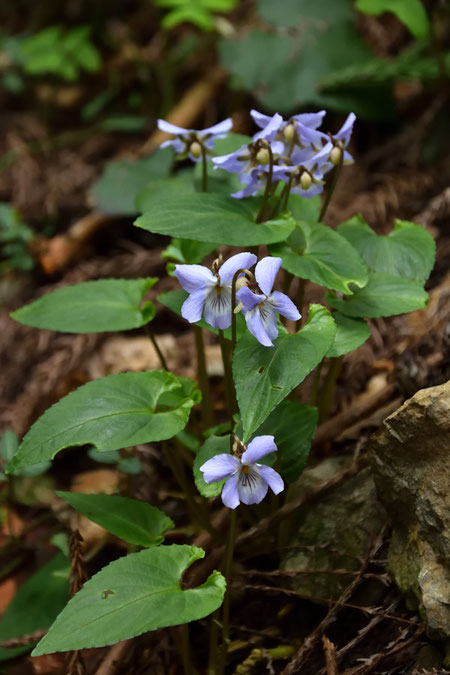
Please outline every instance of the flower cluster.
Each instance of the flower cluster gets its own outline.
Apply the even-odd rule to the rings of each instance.
[[[185,129],[158,118],[157,124],[158,128],[168,134],[173,134],[176,138],[162,142],[160,148],[173,147],[179,159],[184,159],[188,156],[195,162],[199,161],[203,154],[211,154],[215,140],[224,136],[232,129],[232,120],[229,118],[209,128],[199,131],[191,129]]]
[[[272,290],[276,276],[282,263],[282,258],[266,256],[256,264],[254,276],[250,273],[250,269],[256,262],[256,257],[253,253],[245,252],[233,256],[223,263],[220,258],[213,262],[212,271],[203,265],[176,264],[174,273],[181,285],[190,294],[182,306],[182,316],[191,323],[199,321],[204,311],[205,320],[213,327],[224,330],[230,326],[233,312],[243,311],[248,329],[263,346],[273,346],[273,340],[278,336],[277,313],[291,320],[297,320],[302,317],[288,296],[281,292]],[[239,302],[236,307],[232,307],[232,279],[241,270],[237,282],[238,289],[236,296]]]
[[[231,196],[241,198],[255,195],[265,188],[270,176],[274,185],[281,181],[289,185],[290,191],[306,197],[312,197],[322,192],[324,184],[324,175],[341,162],[348,163],[354,161],[346,149],[349,143],[355,118],[354,113],[350,113],[341,129],[334,135],[324,133],[318,129],[322,122],[325,112],[298,114],[285,121],[278,113],[270,117],[253,110],[251,114],[255,123],[262,129],[254,135],[251,143],[243,146],[231,154],[212,158],[215,168],[221,168],[229,172],[238,173],[240,181],[245,187]]]
[[[255,437],[247,447],[234,436],[233,454],[220,454],[205,462],[200,468],[203,473],[205,483],[218,482],[227,478],[222,491],[222,500],[225,506],[234,510],[241,502],[248,505],[260,503],[266,495],[269,486],[276,496],[284,489],[284,482],[280,475],[271,467],[258,463],[262,458],[272,452],[278,451],[274,440],[274,436],[267,435]]]

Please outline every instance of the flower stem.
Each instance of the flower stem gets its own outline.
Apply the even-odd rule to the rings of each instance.
[[[205,349],[203,337],[203,330],[200,326],[194,325],[195,340],[197,356],[197,370],[200,387],[202,394],[202,417],[205,428],[213,426],[214,422],[214,418],[211,397],[210,385],[206,366]]]
[[[344,149],[342,150],[340,155],[339,162],[334,172],[333,177],[328,189],[327,194],[320,213],[319,218],[319,222],[322,222],[325,216],[327,210],[335,189],[342,168],[343,162]]]
[[[264,148],[268,149],[269,157],[269,166],[267,180],[266,185],[261,204],[259,211],[256,218],[256,223],[262,223],[264,218],[266,207],[271,190],[272,182],[273,170],[273,166],[274,162],[272,150],[269,143],[265,141]]]
[[[202,190],[203,192],[207,192],[207,157],[205,149],[202,144],[202,154],[201,158],[202,164]]]
[[[236,399],[229,352],[228,343],[223,333],[223,330],[219,329],[218,332],[224,370],[224,382],[226,402],[230,424],[231,425],[230,429],[233,430],[234,424],[233,416],[236,409]]]
[[[335,391],[337,379],[339,376],[342,366],[342,356],[340,357],[330,359],[329,369],[327,373],[322,387],[320,392],[319,401],[319,421],[322,422],[327,420],[330,412],[333,400],[333,396]]]
[[[144,329],[147,335],[154,347],[159,359],[161,365],[163,370],[168,371],[168,366],[165,358],[161,350],[158,345],[154,336],[147,325],[145,324]]]
[[[226,582],[226,591],[223,605],[222,626],[222,646],[217,675],[222,675],[225,670],[229,639],[230,617],[231,577],[236,533],[237,513],[235,508],[231,513],[229,528],[229,535],[225,550],[224,569],[224,575]]]
[[[189,632],[189,624],[183,624],[180,626],[181,640],[181,655],[183,663],[184,675],[193,675],[193,671],[192,667],[190,651]]]

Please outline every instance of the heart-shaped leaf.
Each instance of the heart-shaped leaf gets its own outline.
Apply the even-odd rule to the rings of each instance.
[[[327,300],[331,307],[348,316],[372,318],[395,315],[424,308],[428,301],[428,295],[423,289],[421,284],[396,276],[372,272],[370,272],[368,282],[364,288],[356,290],[353,295],[345,299],[334,297],[331,293],[327,294]]]
[[[248,246],[267,244],[285,240],[293,230],[296,222],[289,216],[258,224],[254,223],[254,214],[250,207],[241,201],[223,195],[208,193],[174,196],[171,201],[158,202],[151,210],[146,212],[135,221],[135,225],[154,233],[206,242],[215,242],[220,241],[223,245]]]
[[[435,243],[433,238],[427,230],[421,226],[405,221],[396,220],[394,229],[388,236],[377,235],[359,215],[355,217],[339,226],[338,231],[359,253],[371,271],[392,275],[422,283],[427,279],[433,267],[435,259]]]
[[[134,329],[146,324],[153,318],[155,310],[153,303],[147,302],[141,306],[143,298],[147,292],[158,280],[157,278],[129,279],[105,279],[85,282],[53,291],[12,313],[12,317],[20,323],[38,328],[71,333],[109,332]]]
[[[51,459],[63,448],[88,444],[94,445],[99,452],[115,450],[139,444],[171,438],[186,425],[192,406],[199,401],[200,395],[194,381],[163,371],[142,372],[114,374],[88,383],[72,392],[50,408],[36,421],[24,438],[16,453],[6,468],[9,473],[18,468]]]
[[[165,532],[174,527],[173,521],[157,508],[141,501],[124,497],[99,494],[86,494],[58,491],[57,495],[63,499],[89,519],[125,541],[142,546],[155,546],[163,541]]]
[[[32,653],[33,656],[56,652],[104,646],[159,628],[187,623],[208,616],[221,605],[225,590],[225,579],[218,571],[213,572],[203,585],[182,591],[180,583],[182,574],[196,560],[204,557],[204,551],[193,546],[181,545],[170,545],[150,548],[121,558],[111,563],[92,577],[70,601]]]
[[[364,320],[350,318],[335,311],[332,316],[336,323],[337,328],[335,338],[332,346],[327,354],[328,357],[335,358],[342,356],[356,349],[364,343],[370,336],[370,330],[367,324]]]
[[[332,345],[336,331],[336,325],[328,311],[320,305],[311,305],[308,323],[296,335],[284,334],[276,339],[272,348],[262,346],[250,333],[246,333],[236,346],[233,361],[233,372],[244,432],[243,442],[248,442],[273,409],[308,375],[327,353]]]

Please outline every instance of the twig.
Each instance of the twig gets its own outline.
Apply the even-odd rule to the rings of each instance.
[[[0,642],[0,646],[7,649],[19,647],[34,643],[39,641],[47,632],[47,630],[38,630],[34,632],[27,634],[21,637],[2,640]]]
[[[71,535],[69,544],[70,548],[71,567],[71,571],[69,579],[70,583],[69,595],[71,598],[80,590],[87,578],[84,566],[83,549],[83,539],[79,531],[76,528]],[[81,650],[77,650],[66,653],[66,663],[67,675],[84,675],[85,671],[85,667]]]
[[[385,528],[383,528],[371,546],[357,576],[344,591],[338,601],[334,603],[324,618],[315,629],[308,637],[283,671],[281,675],[293,675],[299,672],[301,667],[329,624],[334,620],[342,604],[346,603],[360,583],[365,572],[372,559],[381,547],[384,538]]]
[[[131,638],[117,643],[111,647],[107,655],[100,665],[96,672],[96,675],[115,675],[125,654],[131,651],[134,638]]]
[[[327,675],[339,675],[336,653],[336,649],[334,644],[324,635],[322,637],[322,641],[326,664],[326,671]]]

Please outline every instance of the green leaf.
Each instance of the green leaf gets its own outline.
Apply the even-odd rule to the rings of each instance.
[[[0,455],[4,461],[5,466],[10,462],[11,462],[19,447],[19,440],[15,433],[11,430],[6,430],[3,435],[0,442]],[[36,477],[46,472],[50,468],[51,464],[50,462],[41,462],[36,464],[11,472],[14,476],[25,477]],[[6,476],[2,479],[6,481]]]
[[[347,299],[340,299],[328,294],[327,300],[331,307],[348,316],[372,318],[395,315],[424,308],[428,301],[428,295],[420,284],[400,277],[371,271],[367,285],[363,288],[355,291],[353,295]]]
[[[239,200],[212,193],[197,193],[199,194],[174,196],[171,202],[157,203],[151,211],[146,212],[135,221],[136,226],[155,233],[207,242],[220,242],[224,245],[241,246],[249,246],[272,243],[285,240],[294,228],[295,223],[291,217],[282,217],[277,220],[256,224],[251,209]]]
[[[161,253],[161,257],[166,259],[175,261],[182,264],[197,264],[202,262],[207,255],[221,244],[218,244],[206,242],[202,242],[186,239],[178,239],[174,238],[166,249]]]
[[[293,482],[300,476],[306,464],[318,421],[318,413],[317,408],[294,401],[286,400],[279,404],[253,435],[274,435],[281,463],[281,467],[277,468],[286,482]]]
[[[289,197],[287,209],[297,222],[318,223],[321,207],[321,199],[320,195],[307,199],[300,195],[293,193],[291,193]]]
[[[289,272],[301,278],[310,280],[315,283],[347,294],[351,293],[350,284],[355,284],[361,288],[367,283],[368,275],[366,265],[357,252],[342,236],[328,227],[320,223],[313,224],[302,221],[297,226],[303,236],[299,238],[296,231],[289,239],[289,245],[283,244],[271,245],[270,250],[271,254],[280,256],[283,260],[283,267]]]
[[[5,640],[22,637],[40,630],[45,630],[50,626],[67,602],[69,590],[68,580],[70,568],[67,558],[63,554],[59,553],[25,582],[20,587],[0,620],[0,640]],[[26,646],[12,649],[5,649],[0,647],[0,661],[7,660],[29,650],[33,646],[31,644]]]
[[[145,187],[149,181],[167,177],[173,164],[173,153],[170,148],[157,149],[151,156],[134,161],[130,160],[118,160],[108,163],[103,173],[97,182],[92,187],[90,193],[95,208],[107,214],[118,215],[135,215],[138,211],[136,204],[136,197]]]
[[[261,346],[250,333],[246,333],[236,346],[233,361],[233,372],[244,432],[243,441],[246,443],[275,407],[308,375],[327,353],[332,345],[336,331],[336,326],[329,312],[320,305],[311,305],[308,323],[295,335],[286,334],[276,338],[273,348]]]
[[[420,0],[356,0],[356,8],[363,13],[374,15],[379,15],[385,12],[391,12],[395,14],[401,22],[403,22],[414,36],[420,40],[427,40],[430,35],[430,23],[425,8]]]
[[[188,295],[187,291],[181,290],[176,290],[163,293],[157,296],[157,300],[162,304],[170,309],[181,317],[181,308]],[[238,340],[247,331],[245,321],[242,313],[239,313],[236,317],[236,335]],[[203,318],[194,324],[206,329],[215,334],[218,334],[218,330],[210,326]],[[229,340],[231,340],[231,327],[224,330],[224,336]]]
[[[181,194],[195,194],[194,183],[194,173],[193,169],[186,169],[169,178],[149,181],[144,188],[137,195],[135,201],[137,213],[142,213],[149,211],[161,204],[166,203],[170,204],[174,198],[178,199]]]
[[[295,27],[316,21],[333,22],[347,20],[352,20],[352,4],[346,0],[317,0],[314,3],[309,0],[283,0],[275,4],[272,0],[257,0],[258,11],[263,19],[270,24],[281,27]]]
[[[207,498],[218,496],[221,492],[226,479],[208,484],[203,480],[203,474],[199,469],[206,461],[219,454],[230,454],[230,436],[220,436],[211,435],[200,448],[194,460],[193,468],[194,480],[197,488],[201,495]]]
[[[436,248],[434,240],[427,230],[421,226],[406,221],[396,220],[394,229],[388,236],[377,235],[360,216],[355,217],[339,226],[338,231],[360,254],[371,271],[384,273],[423,283],[428,277],[434,265]]]
[[[164,533],[175,526],[173,521],[157,508],[141,501],[124,497],[96,494],[86,494],[58,491],[56,494],[63,499],[89,519],[120,538],[130,543],[148,547],[160,544],[164,539]]]
[[[344,355],[356,349],[364,343],[370,336],[370,330],[366,322],[362,320],[349,318],[335,311],[332,316],[336,323],[337,328],[334,342],[327,354],[327,357],[336,358]]]
[[[182,590],[180,584],[181,575],[194,561],[204,557],[204,551],[193,546],[181,545],[170,545],[150,548],[119,559],[111,563],[85,583],[83,587],[70,601],[33,652],[33,656],[60,651],[65,651],[109,645],[162,627],[184,624],[207,616],[221,605],[225,590],[225,579],[218,571],[213,572],[204,584],[196,588]]]
[[[194,381],[163,371],[144,372],[115,374],[90,382],[67,395],[44,413],[35,423],[27,433],[7,469],[9,473],[18,468],[50,459],[63,448],[88,444],[94,445],[99,452],[115,450],[134,445],[171,438],[186,425],[192,405],[199,402],[200,395]]]
[[[20,323],[37,328],[59,331],[69,333],[82,333],[130,330],[144,325],[152,319],[155,311],[153,303],[147,302],[140,306],[146,293],[159,280],[156,278],[126,280],[122,279],[106,279],[85,282],[53,291],[12,313],[11,316]]]

